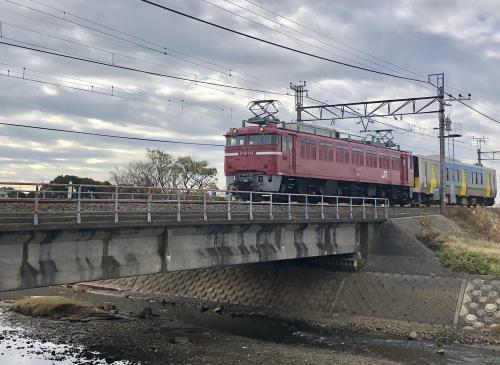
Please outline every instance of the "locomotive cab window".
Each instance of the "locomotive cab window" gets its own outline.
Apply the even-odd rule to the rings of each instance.
[[[249,135],[248,138],[248,143],[250,146],[261,145],[274,145],[278,144],[279,139],[277,134],[264,134],[260,135]]]
[[[227,137],[226,140],[226,146],[231,147],[245,146],[245,136],[233,136],[231,137]]]
[[[281,138],[282,142],[282,151],[284,152],[288,152],[289,150],[288,140],[288,136],[284,135],[283,134]]]

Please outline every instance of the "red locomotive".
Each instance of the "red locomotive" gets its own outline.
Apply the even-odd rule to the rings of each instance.
[[[389,198],[392,203],[403,204],[409,203],[411,198],[411,188],[414,184],[413,161],[411,153],[387,147],[376,141],[353,140],[349,135],[343,138],[336,130],[298,123],[283,123],[269,115],[263,118],[257,116],[244,123],[241,128],[232,128],[226,133],[225,162],[225,172],[228,190],[278,192],[287,193],[380,197]]]

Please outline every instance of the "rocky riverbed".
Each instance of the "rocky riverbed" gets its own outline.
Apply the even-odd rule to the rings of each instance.
[[[497,348],[482,341],[481,345],[464,345],[455,340],[434,341],[424,340],[420,337],[421,329],[417,328],[415,338],[363,334],[362,327],[333,330],[334,326],[320,327],[311,323],[275,318],[266,313],[245,311],[241,309],[176,301],[172,298],[130,297],[128,293],[108,292],[93,292],[75,293],[72,289],[57,287],[3,294],[1,299],[10,300],[35,295],[55,295],[86,301],[118,314],[121,319],[80,321],[56,320],[40,317],[35,318],[7,311],[5,301],[0,316],[0,363],[41,365],[50,364],[222,364],[374,364],[498,364],[499,354]]]

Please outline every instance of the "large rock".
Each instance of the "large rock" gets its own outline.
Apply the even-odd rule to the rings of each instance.
[[[138,312],[137,311],[136,317],[142,319],[150,319],[154,317],[154,314],[151,307],[145,307],[145,308]]]
[[[492,303],[489,303],[485,305],[485,312],[488,313],[492,313],[496,312],[497,308],[497,305]]]
[[[477,316],[473,314],[467,314],[465,318],[465,322],[468,324],[474,324],[477,320]]]

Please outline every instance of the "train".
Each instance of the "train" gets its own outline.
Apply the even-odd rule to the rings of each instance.
[[[407,205],[417,204],[430,205],[439,203],[440,174],[438,156],[424,156],[388,146],[377,139],[362,139],[340,133],[334,129],[302,123],[287,123],[274,119],[262,119],[245,121],[240,128],[232,128],[225,133],[226,141],[224,163],[224,168],[228,190],[336,196],[372,197],[386,198],[391,205]],[[446,159],[445,168],[445,193],[448,204],[494,206],[497,190],[496,171],[482,166],[462,163],[458,160]]]

